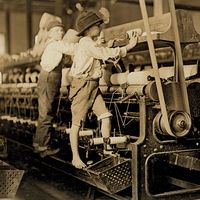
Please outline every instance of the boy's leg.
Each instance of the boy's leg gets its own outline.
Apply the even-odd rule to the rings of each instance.
[[[38,87],[37,85],[38,91],[38,109],[39,113],[38,120],[38,124],[35,135],[33,139],[33,145],[34,147],[41,146],[47,146],[45,145],[44,144],[44,139],[47,135],[48,137],[49,128],[51,125],[52,118],[50,115],[50,119],[48,114],[51,109],[51,105],[49,101],[48,100],[47,94],[48,82],[47,84],[48,73],[46,73],[42,71],[40,74],[40,76],[38,82]]]
[[[43,71],[41,71],[39,80],[38,81],[38,106],[39,112],[38,125],[35,136],[33,140],[33,145],[36,151],[41,152],[42,152],[46,151],[44,155],[50,155],[54,154],[58,152],[58,149],[54,149],[52,150],[48,145],[50,138],[51,130],[52,126],[52,122],[55,114],[53,109],[55,102],[55,100],[59,93],[60,83],[59,74],[52,72],[48,73]]]
[[[103,138],[107,138],[110,137],[111,127],[111,122],[110,117],[106,117],[108,118],[103,118],[102,121],[101,126],[101,130]]]
[[[83,163],[83,162],[80,157],[78,148],[79,140],[79,131],[80,127],[76,125],[74,125],[72,124],[70,136],[70,141],[72,153],[72,165],[79,169],[81,169],[85,167],[87,166]]]
[[[89,106],[89,96],[87,95],[90,91],[89,84],[89,82],[85,82],[85,80],[73,78],[73,82],[71,85],[70,91],[73,98],[71,106],[72,118],[72,124],[70,136],[70,140],[72,152],[72,165],[73,165],[77,168],[81,169],[85,167],[87,167],[86,166],[81,159],[79,153],[79,146],[78,148],[79,140],[79,131],[81,126],[81,122],[84,121],[88,112]]]
[[[102,120],[101,127],[102,137],[104,138],[108,138],[110,137],[111,127],[111,121],[110,117],[106,117],[108,118],[103,118]],[[108,143],[105,147],[103,152],[105,153],[103,154],[109,154],[109,155],[113,153],[112,150],[112,148]]]
[[[99,121],[100,119],[101,121],[101,129],[102,137],[104,138],[108,138],[110,137],[111,129],[111,117],[112,115],[107,108],[104,101],[102,96],[100,95],[102,94],[99,94],[97,95],[92,108],[95,114],[97,115]],[[104,154],[112,154],[112,149],[110,145],[106,145],[104,150]]]

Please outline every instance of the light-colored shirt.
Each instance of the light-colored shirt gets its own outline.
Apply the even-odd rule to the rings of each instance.
[[[60,62],[62,58],[63,54],[72,55],[74,55],[74,53],[78,45],[78,43],[67,43],[63,41],[51,41],[46,47],[42,55],[40,64],[42,67],[42,69],[48,72],[52,71],[56,67],[57,67]]]
[[[127,52],[125,47],[121,47],[111,48],[99,46],[98,44],[89,37],[88,38],[87,36],[80,39],[78,47],[73,58],[73,63],[71,69],[71,75],[77,78],[83,78],[88,77],[89,73],[92,69],[93,65],[96,68],[98,64],[100,68],[100,62],[97,60],[101,60],[105,61],[109,59],[110,58],[125,57]]]

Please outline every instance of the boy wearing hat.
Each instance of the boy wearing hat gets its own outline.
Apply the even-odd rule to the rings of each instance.
[[[71,129],[70,138],[72,153],[72,164],[77,168],[84,168],[86,165],[81,159],[79,155],[78,146],[78,136],[80,128],[85,119],[89,109],[91,108],[101,122],[101,131],[103,138],[107,138],[110,136],[111,126],[111,121],[110,119],[112,115],[106,107],[104,100],[98,87],[99,83],[99,79],[102,74],[101,69],[100,60],[105,61],[111,58],[123,57],[126,56],[127,51],[134,47],[138,41],[136,37],[131,38],[128,45],[124,47],[111,48],[99,46],[96,41],[100,34],[101,30],[100,26],[104,21],[99,17],[92,11],[83,11],[79,16],[76,21],[77,29],[79,33],[78,36],[82,36],[79,42],[79,45],[77,49],[73,58],[73,62],[70,73],[73,78],[71,85],[69,98],[72,100],[71,108],[72,114],[72,125]],[[104,153],[110,153],[110,151],[104,150]]]
[[[45,48],[42,55],[40,65],[41,65],[41,69],[40,73],[37,88],[38,86],[38,106],[39,114],[37,130],[33,140],[33,146],[36,152],[39,152],[42,157],[47,155],[51,155],[57,153],[60,149],[50,149],[49,144],[50,136],[52,128],[52,123],[54,116],[56,106],[54,106],[56,98],[59,94],[61,83],[62,70],[61,61],[63,57],[63,54],[73,55],[76,48],[78,44],[64,42],[62,39],[64,35],[64,26],[61,22],[57,21],[51,21],[47,26],[47,31],[48,37]]]

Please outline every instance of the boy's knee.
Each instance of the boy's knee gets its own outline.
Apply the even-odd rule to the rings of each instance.
[[[72,121],[72,127],[81,127],[81,121]]]
[[[105,112],[107,113],[104,113],[99,116],[98,117],[99,122],[101,120],[110,119],[112,116],[113,115],[109,112]]]

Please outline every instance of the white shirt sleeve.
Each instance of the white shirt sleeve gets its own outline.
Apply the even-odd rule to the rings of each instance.
[[[43,53],[42,58],[41,56],[41,61],[40,63],[43,69],[44,70],[49,72],[56,68],[57,67],[61,60],[63,56],[63,54],[72,55],[74,55],[74,53],[78,45],[79,44],[71,43],[67,43],[63,41],[55,41],[50,43],[49,43]]]
[[[126,56],[127,52],[125,47],[119,48],[121,47],[112,48],[104,47],[100,47],[95,44],[97,43],[91,43],[93,42],[89,43],[87,48],[84,49],[86,49],[86,53],[87,53],[91,56],[97,59],[98,59],[105,60],[103,61],[110,59],[108,58],[113,58],[122,57]]]
[[[54,50],[64,54],[70,55],[74,55],[74,53],[77,47],[78,47],[78,43],[68,43],[63,41],[59,41],[55,43],[52,43],[52,48],[54,48]]]

